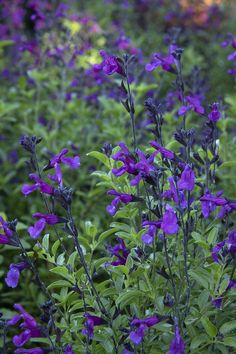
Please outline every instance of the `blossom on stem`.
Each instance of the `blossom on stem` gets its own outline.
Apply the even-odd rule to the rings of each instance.
[[[169,52],[167,56],[163,56],[159,53],[154,53],[152,56],[150,63],[146,64],[145,69],[147,70],[146,71],[150,72],[161,66],[164,71],[171,72],[175,72],[175,69],[173,68],[174,62],[175,64],[175,59],[172,53],[176,48],[177,47],[175,44],[171,44],[169,48]]]
[[[127,258],[129,254],[129,250],[127,249],[123,239],[119,238],[117,238],[118,242],[114,247],[109,247],[109,252],[114,256],[118,258],[116,260],[111,262],[110,264],[114,266],[123,265],[127,264],[126,263]]]
[[[111,204],[106,207],[106,209],[112,217],[113,216],[114,216],[117,210],[117,208],[118,204],[122,202],[122,203],[127,204],[132,201],[133,201],[133,196],[129,194],[121,193],[118,192],[114,190],[110,190],[106,193],[109,195],[114,195],[115,197],[111,203]]]
[[[13,338],[13,344],[17,347],[22,347],[26,342],[32,338],[42,337],[42,334],[36,321],[30,314],[25,311],[23,307],[19,304],[14,304],[14,308],[20,312],[20,314],[14,315],[11,319],[7,321],[7,325],[9,326],[13,326],[17,324],[20,320],[24,321],[20,324],[20,328],[24,330],[19,335],[15,335]]]
[[[117,73],[123,76],[125,76],[124,68],[123,67],[121,63],[121,60],[117,57],[109,54],[103,50],[102,51],[101,49],[100,54],[103,60],[100,64],[97,64],[93,65],[93,69],[96,73],[97,72],[102,70],[105,74],[110,75]]]
[[[208,191],[210,190],[207,190],[204,195],[200,198],[201,204],[202,213],[204,217],[204,218],[208,218],[213,211],[215,210],[216,206],[226,206],[227,202],[228,203],[226,199],[222,197],[221,198],[222,192],[220,192],[216,193],[216,196],[215,196]]]
[[[168,178],[170,189],[162,193],[163,198],[168,198],[173,200],[176,204],[177,206],[180,202],[180,205],[184,210],[187,206],[187,202],[183,191],[179,190],[178,192],[175,186],[175,184],[174,177],[172,176]]]
[[[75,354],[75,352],[74,352],[71,344],[68,344],[65,349],[64,352],[64,354]]]
[[[21,190],[24,195],[26,196],[30,194],[35,191],[35,190],[40,189],[41,192],[46,194],[53,195],[54,193],[54,188],[39,178],[39,176],[35,174],[30,174],[29,177],[34,180],[35,180],[35,184],[33,185],[25,184],[23,185]]]
[[[219,263],[219,254],[223,252],[224,249],[224,254],[231,253],[236,253],[236,229],[235,229],[231,231],[230,231],[227,238],[224,240],[218,243],[213,247],[212,252],[212,257],[214,261],[214,262]]]
[[[220,119],[221,115],[220,111],[219,110],[219,103],[216,102],[211,105],[211,110],[209,114],[208,115],[209,120],[213,122],[217,122]]]
[[[175,336],[172,341],[170,346],[168,354],[184,354],[185,350],[185,347],[184,342],[180,334],[180,333],[178,325],[175,325]]]
[[[80,164],[80,160],[79,156],[69,157],[64,156],[70,151],[66,148],[63,148],[60,153],[56,155],[50,160],[49,165],[47,168],[54,168],[55,170],[55,175],[51,176],[51,175],[48,176],[50,179],[56,182],[57,182],[61,187],[63,183],[62,178],[62,172],[60,167],[61,163],[63,163],[73,169],[75,169],[79,168]]]
[[[174,210],[171,206],[167,204],[165,210],[166,208],[164,215],[163,214],[163,219],[161,224],[161,228],[163,231],[164,232],[168,234],[175,234],[177,233],[179,229],[178,220],[176,214]]]
[[[160,229],[161,225],[161,221],[144,221],[142,224],[143,227],[148,227],[147,232],[144,234],[143,234],[141,238],[144,243],[149,245],[150,244],[152,243],[157,231],[157,229]]]
[[[144,319],[135,319],[131,322],[131,326],[136,327],[134,331],[133,329],[130,333],[130,338],[132,342],[136,345],[139,345],[142,341],[145,335],[145,330],[153,326],[161,321],[161,319],[156,316],[151,316],[153,317],[148,317]]]
[[[173,152],[172,151],[167,149],[163,147],[155,141],[151,141],[150,144],[151,146],[157,150],[157,152],[160,152],[163,158],[170,159],[170,160],[174,159],[174,155],[175,156]]]
[[[184,169],[179,180],[177,184],[179,189],[181,190],[185,190],[190,191],[194,189],[195,179],[195,175],[193,170],[190,165],[186,164]]]
[[[8,286],[8,287],[15,288],[16,288],[18,284],[21,271],[22,271],[27,268],[28,268],[28,264],[25,262],[21,262],[16,264],[11,264],[10,267],[9,272],[8,270],[7,276],[5,279],[5,281]]]
[[[189,111],[191,111],[191,110],[199,114],[204,114],[205,111],[203,105],[202,107],[201,102],[198,96],[194,95],[196,96],[186,96],[186,100],[188,104],[180,107],[178,111],[178,114],[179,116],[184,115]]]
[[[10,239],[13,234],[12,230],[9,229],[8,224],[0,215],[0,244],[9,244],[11,241],[11,239]]]
[[[36,213],[32,215],[35,218],[39,218],[39,220],[33,225],[35,226],[30,226],[28,229],[28,231],[30,235],[33,239],[38,238],[42,231],[43,231],[47,224],[49,225],[53,225],[59,222],[59,217],[54,214],[48,214]]]
[[[93,338],[94,334],[94,327],[97,326],[104,324],[105,322],[102,318],[97,316],[91,315],[89,313],[85,313],[84,315],[85,319],[84,324],[84,329],[82,330],[82,334],[87,336],[89,339]]]

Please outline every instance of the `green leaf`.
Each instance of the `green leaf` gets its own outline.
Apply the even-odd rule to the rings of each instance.
[[[68,280],[69,274],[68,269],[66,267],[62,266],[60,266],[50,269],[50,272],[61,275],[61,276],[67,278]]]
[[[235,167],[236,165],[236,161],[227,161],[223,163],[219,166],[219,169],[222,169],[226,167]]]
[[[42,246],[44,249],[45,250],[48,252],[49,250],[49,234],[47,234],[43,237],[42,242]]]
[[[120,304],[121,308],[123,308],[127,305],[133,303],[133,302],[137,302],[137,298],[138,299],[144,295],[143,292],[142,292],[138,290],[128,290],[124,293],[121,293],[116,300],[116,305],[119,306]]]
[[[224,344],[231,347],[236,348],[236,336],[234,337],[225,337],[223,343],[224,341]]]
[[[96,226],[93,225],[91,221],[86,221],[85,224],[85,230],[87,234],[88,235],[92,237],[93,238],[95,237],[97,233],[97,229]]]
[[[202,269],[198,269],[197,271],[190,270],[189,273],[190,276],[206,289],[208,289],[209,285],[209,275],[207,274],[202,274],[204,273],[200,270]]]
[[[60,240],[56,240],[52,247],[52,254],[55,256],[58,249],[60,245]]]
[[[209,339],[208,338],[206,335],[207,334],[202,334],[200,335],[199,335],[193,339],[191,343],[190,348],[192,350],[196,349],[201,345],[208,342]]]
[[[71,287],[72,285],[71,283],[65,280],[59,280],[57,281],[56,281],[50,284],[47,288],[49,289],[56,288],[67,287]]]
[[[109,168],[110,167],[109,158],[104,154],[100,152],[96,151],[91,151],[93,152],[87,153],[87,156],[89,156],[93,157],[101,162],[107,167]]]
[[[209,336],[213,338],[216,337],[217,333],[217,329],[211,322],[207,317],[202,317],[201,320],[201,322],[206,332]]]
[[[219,333],[225,334],[230,332],[234,330],[236,330],[236,320],[235,320],[228,322],[224,324],[221,326],[219,331],[221,332]]]
[[[7,46],[9,46],[15,44],[15,41],[11,40],[0,40],[0,48]]]

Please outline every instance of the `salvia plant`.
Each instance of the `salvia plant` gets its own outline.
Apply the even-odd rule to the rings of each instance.
[[[6,94],[6,103],[0,101],[0,115],[5,118],[4,134],[0,136],[0,141],[5,141],[7,132],[12,134],[6,152],[0,153],[2,170],[9,169],[7,176],[2,177],[1,205],[8,204],[4,209],[9,213],[0,213],[0,264],[6,263],[0,273],[3,278],[0,319],[0,339],[1,353],[56,354],[104,353],[127,354],[193,354],[234,353],[236,348],[236,305],[236,234],[235,219],[236,205],[234,173],[235,161],[227,158],[235,155],[235,144],[233,119],[236,113],[235,96],[224,90],[225,82],[220,82],[213,66],[215,59],[228,81],[235,77],[235,37],[230,31],[221,37],[214,34],[223,21],[223,12],[216,4],[206,10],[204,3],[184,8],[186,3],[157,0],[123,1],[101,1],[114,20],[111,27],[119,33],[116,39],[103,31],[95,17],[82,12],[78,15],[70,13],[71,3],[14,0],[14,6],[3,0],[0,50],[5,50],[14,65],[0,74],[11,89]],[[159,50],[145,60],[142,52],[124,32],[125,25],[124,12],[138,27],[133,29],[137,35],[154,26],[157,17],[164,29],[164,46],[154,42],[155,36],[145,37],[143,48]],[[200,55],[188,46],[194,32],[201,38],[205,29],[212,31],[209,42],[211,53]],[[195,62],[209,70],[205,78],[198,66],[192,67],[191,61],[196,54]],[[94,13],[102,8],[93,1]],[[216,50],[229,66],[221,63]],[[7,22],[12,17],[12,28]],[[31,37],[26,34],[31,26]],[[18,88],[22,95],[17,98]]]

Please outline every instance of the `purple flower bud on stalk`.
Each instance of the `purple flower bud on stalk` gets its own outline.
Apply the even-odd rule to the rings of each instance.
[[[184,354],[185,350],[185,347],[184,342],[180,334],[179,328],[177,324],[175,327],[175,336],[172,341],[170,346],[168,354]]]
[[[16,264],[11,264],[10,267],[9,272],[8,270],[7,276],[5,279],[6,284],[10,287],[12,288],[16,288],[18,284],[21,271],[22,271],[27,268],[28,268],[28,264],[25,262],[21,262]]]
[[[178,220],[175,213],[174,209],[169,205],[166,205],[166,210],[163,216],[163,219],[161,224],[161,228],[163,231],[164,232],[168,234],[175,234],[178,232],[179,228],[178,224]]]
[[[200,198],[202,211],[204,218],[208,218],[210,216],[211,212],[215,210],[216,206],[224,206],[228,203],[226,199],[221,197],[222,192],[218,192],[215,197],[214,195],[213,195],[207,190],[205,194]]]
[[[162,156],[163,157],[167,159],[171,159],[170,160],[174,159],[174,155],[175,156],[173,152],[163,147],[156,142],[151,140],[150,145],[158,151],[156,152],[160,152]]]
[[[137,327],[136,328],[136,329],[130,332],[130,338],[132,342],[136,345],[139,345],[142,341],[145,335],[145,330],[153,326],[161,321],[161,319],[156,316],[152,316],[145,319],[135,319],[131,322],[131,326]]]
[[[39,220],[33,225],[35,226],[30,226],[28,229],[28,231],[30,235],[33,239],[38,238],[42,231],[43,231],[47,224],[52,225],[53,225],[59,222],[59,218],[56,215],[52,214],[48,214],[36,213],[32,215],[35,218],[39,218]]]
[[[211,111],[208,115],[209,120],[213,122],[217,122],[220,119],[221,115],[220,111],[219,110],[219,103],[213,103],[211,106]]]
[[[176,49],[176,45],[175,44],[171,44],[169,48],[169,53],[167,56],[163,56],[159,53],[154,53],[152,57],[151,62],[147,64],[146,65],[145,67],[146,71],[150,72],[161,66],[164,71],[171,72],[175,72],[174,67],[173,69],[173,64],[175,64],[175,59],[173,55],[171,53]]]
[[[121,75],[121,76],[125,76],[124,68],[123,67],[119,58],[112,55],[110,55],[103,50],[102,51],[101,49],[100,54],[103,60],[100,64],[97,64],[93,65],[93,70],[96,72],[103,70],[104,73],[108,75],[113,75],[111,74],[117,73]]]
[[[106,193],[109,195],[114,195],[115,197],[111,203],[111,204],[107,206],[106,210],[110,213],[111,216],[114,216],[117,210],[117,207],[120,202],[125,203],[123,204],[127,204],[132,201],[133,201],[133,196],[129,194],[121,193],[118,192],[114,190],[110,190]]]
[[[117,238],[118,242],[114,247],[109,247],[108,249],[113,256],[117,257],[118,258],[114,261],[110,263],[110,264],[114,266],[125,265],[126,263],[127,258],[129,254],[129,250],[127,249],[125,244],[123,240],[121,238]]]
[[[35,191],[35,190],[40,189],[41,192],[46,194],[53,195],[54,193],[54,188],[42,180],[35,174],[30,174],[29,177],[34,180],[36,181],[35,185],[29,185],[27,184],[23,185],[21,190],[24,195],[26,196],[30,194]]]
[[[75,352],[74,352],[71,344],[68,344],[65,349],[64,352],[64,354],[75,354]]]
[[[8,224],[0,215],[0,244],[7,244],[11,243],[11,237],[13,234],[12,230],[9,229]]]
[[[202,107],[201,102],[198,96],[196,95],[194,96],[186,96],[186,100],[188,104],[187,106],[181,106],[178,112],[178,114],[179,116],[184,115],[190,110],[192,110],[197,113],[200,114],[204,114],[205,111],[203,105]]]
[[[173,200],[176,204],[177,206],[179,203],[179,198],[180,200],[180,205],[184,210],[187,206],[187,202],[183,191],[179,191],[179,194],[175,186],[174,177],[172,176],[168,178],[168,180],[170,185],[170,189],[166,191],[162,194],[163,198],[169,198]]]
[[[160,229],[161,225],[161,221],[144,221],[142,224],[143,227],[148,227],[148,229],[146,233],[142,235],[142,237],[141,238],[144,243],[148,245],[152,243],[157,231],[157,229]]]
[[[215,308],[220,309],[222,308],[223,297],[222,296],[218,298],[214,298],[214,300],[211,296],[210,299],[212,304]]]
[[[185,190],[190,191],[194,189],[195,179],[195,175],[193,170],[188,163],[185,167],[177,184],[179,189],[181,190]]]
[[[35,319],[29,314],[28,314],[20,304],[15,304],[14,307],[17,310],[22,314],[18,315],[14,315],[7,323],[8,326],[16,325],[20,320],[24,321],[20,324],[20,328],[24,329],[23,330],[19,335],[15,335],[13,338],[13,344],[17,347],[22,347],[26,342],[32,338],[42,337],[42,334],[39,328]]]
[[[94,334],[94,327],[97,326],[104,324],[105,322],[102,318],[97,316],[91,315],[89,313],[85,313],[84,315],[85,319],[84,324],[84,329],[82,330],[82,334],[87,336],[89,339],[93,338]]]

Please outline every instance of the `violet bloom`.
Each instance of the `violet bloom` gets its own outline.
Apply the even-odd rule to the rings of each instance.
[[[186,96],[186,100],[188,104],[185,106],[181,106],[178,112],[178,114],[179,116],[184,115],[189,111],[191,110],[199,114],[204,114],[204,108],[201,104],[201,102],[198,96],[194,95],[196,96]]]
[[[30,174],[29,177],[35,181],[35,184],[33,185],[25,184],[23,185],[21,190],[24,195],[27,196],[33,192],[38,189],[40,189],[41,192],[46,194],[53,195],[54,193],[54,188],[42,180],[35,174]]]
[[[0,244],[10,244],[11,242],[11,237],[13,234],[12,230],[9,229],[8,224],[0,215]]]
[[[28,264],[25,262],[21,262],[16,264],[11,264],[10,267],[9,272],[8,270],[7,276],[5,279],[5,281],[8,286],[8,287],[15,288],[16,288],[18,284],[21,271],[22,271],[27,268],[28,268]]]
[[[147,158],[144,153],[140,150],[138,149],[136,152],[140,160],[135,164],[136,172],[135,171],[136,177],[131,180],[130,182],[131,186],[137,186],[142,178],[147,178],[150,174],[150,173],[155,171],[155,167],[153,165],[154,159],[157,153],[158,152],[155,152]]]
[[[137,174],[136,167],[135,168],[136,161],[132,158],[130,153],[128,149],[125,144],[121,142],[117,145],[122,149],[116,153],[112,156],[112,159],[116,161],[120,161],[123,162],[123,166],[122,166],[119,168],[114,168],[112,169],[112,173],[117,177],[121,176],[122,175],[127,172],[127,173],[132,174]]]
[[[151,62],[146,65],[145,67],[146,71],[150,72],[157,68],[161,66],[164,71],[171,72],[175,72],[175,68],[174,70],[173,65],[175,63],[175,59],[173,55],[171,53],[176,49],[176,45],[170,45],[169,50],[169,52],[167,56],[163,56],[159,53],[154,53],[152,57]]]
[[[49,178],[56,182],[61,186],[62,186],[62,174],[60,166],[61,163],[63,163],[73,169],[75,169],[79,168],[80,164],[80,160],[79,156],[72,157],[68,157],[64,156],[70,151],[66,148],[63,148],[60,153],[56,155],[51,159],[49,163],[49,167],[54,168],[55,168],[55,175],[51,176],[49,174]]]
[[[18,315],[14,315],[11,319],[7,321],[7,325],[9,326],[13,326],[17,324],[20,320],[24,321],[20,324],[20,328],[24,330],[19,335],[15,335],[13,338],[13,344],[17,347],[21,347],[28,341],[32,338],[35,338],[42,337],[42,334],[36,321],[30,314],[28,314],[20,304],[15,304],[14,307],[17,310],[22,314]]]
[[[170,346],[168,354],[184,354],[185,350],[185,347],[184,342],[180,334],[179,328],[176,324],[175,329],[175,336],[172,341]]]
[[[213,103],[211,106],[211,111],[208,115],[209,120],[213,122],[217,122],[220,119],[221,115],[220,111],[219,110],[219,103]]]
[[[109,247],[109,250],[111,254],[117,258],[116,260],[111,262],[110,264],[114,266],[125,265],[126,263],[127,258],[129,254],[129,250],[127,249],[123,239],[119,238],[117,238],[118,243],[113,247]]]
[[[32,238],[35,239],[39,236],[46,226],[47,224],[49,225],[53,225],[59,222],[59,218],[54,214],[48,214],[36,213],[32,215],[35,218],[39,218],[39,219],[34,225],[29,227],[28,230],[29,233]]]
[[[218,298],[214,298],[214,300],[211,296],[210,299],[210,300],[212,304],[215,308],[220,309],[222,308],[223,297],[222,296]]]
[[[111,55],[110,55],[106,52],[103,49],[102,51],[101,49],[100,54],[103,60],[100,64],[97,64],[93,65],[93,69],[96,73],[97,72],[102,70],[105,74],[110,75],[117,73],[123,76],[125,76],[124,68],[123,67],[118,57]]]
[[[158,151],[156,152],[160,152],[163,158],[170,159],[170,160],[174,159],[174,155],[175,156],[173,152],[172,151],[165,148],[160,145],[156,142],[151,140],[150,145]]]
[[[186,164],[186,165],[177,184],[179,189],[181,190],[185,190],[190,191],[194,189],[195,179],[195,175],[193,170],[190,165]]]
[[[228,237],[225,241],[225,243],[228,247],[229,252],[232,253],[236,253],[236,229],[232,230],[229,234]]]
[[[160,229],[161,225],[161,221],[144,221],[142,224],[143,227],[148,227],[147,232],[144,234],[143,234],[141,238],[144,243],[148,245],[152,243],[154,238],[156,235],[157,230]]]
[[[183,191],[181,191],[177,192],[175,185],[174,177],[172,176],[168,178],[170,189],[166,191],[162,194],[163,198],[168,198],[173,200],[176,204],[177,206],[180,202],[180,205],[184,210],[187,206],[187,202]]]
[[[111,203],[111,204],[107,206],[106,210],[110,213],[111,216],[114,216],[116,213],[118,204],[122,202],[122,203],[127,204],[133,200],[133,196],[129,194],[121,193],[118,192],[114,190],[110,190],[106,193],[109,195],[114,195],[115,197]]]
[[[20,348],[15,350],[14,353],[15,354],[44,354],[45,352],[44,350],[38,347],[29,349]]]
[[[64,354],[75,354],[75,352],[74,352],[71,344],[68,344],[65,349],[64,352]]]
[[[230,280],[228,285],[226,289],[227,290],[229,290],[233,288],[234,289],[236,289],[236,281],[234,280]]]
[[[175,234],[177,233],[179,228],[178,224],[178,220],[175,213],[174,209],[169,205],[167,203],[166,208],[166,210],[163,216],[163,219],[161,224],[161,228],[163,231],[164,232],[168,234]]]
[[[139,345],[142,341],[145,335],[145,330],[153,326],[161,321],[157,316],[151,316],[153,317],[148,317],[145,319],[135,319],[131,322],[131,326],[136,327],[136,329],[130,332],[130,339],[135,345]]]
[[[218,256],[221,251],[223,248],[225,244],[225,241],[223,241],[218,243],[213,247],[212,252],[212,259],[215,261],[213,262],[219,263],[219,258]]]
[[[228,203],[222,206],[217,216],[217,218],[223,219],[225,216],[230,214],[231,212],[236,211],[236,203],[234,202],[228,202]]]
[[[208,218],[213,211],[215,210],[216,206],[224,206],[228,203],[226,199],[221,197],[222,193],[223,192],[220,192],[216,193],[216,196],[213,195],[207,190],[205,194],[200,198],[202,211],[204,218]]]
[[[105,322],[102,318],[97,316],[91,315],[89,313],[85,313],[84,315],[85,319],[84,324],[84,329],[82,330],[82,334],[87,336],[89,339],[93,338],[94,334],[94,327],[97,326],[104,324]]]

